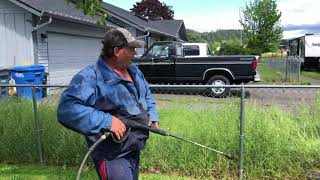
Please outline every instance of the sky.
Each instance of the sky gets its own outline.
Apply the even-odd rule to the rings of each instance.
[[[174,19],[179,19],[184,20],[186,28],[195,30],[200,32],[213,31],[220,29],[241,29],[241,26],[239,22],[241,15],[241,9],[244,9],[249,0],[159,0],[162,2],[173,7],[174,13]],[[278,0],[277,5],[278,9],[282,14],[280,22],[284,29],[283,38],[286,39],[301,36],[307,33],[311,33],[316,34],[320,33],[320,19],[318,15],[320,4],[320,0]],[[106,2],[126,10],[132,8],[135,3],[142,0],[103,0]]]

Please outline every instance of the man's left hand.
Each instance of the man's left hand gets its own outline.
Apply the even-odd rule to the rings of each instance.
[[[149,121],[149,127],[155,128],[159,129],[159,122],[157,121]]]

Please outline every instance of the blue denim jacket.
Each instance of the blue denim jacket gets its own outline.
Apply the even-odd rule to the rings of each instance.
[[[112,124],[112,115],[114,115],[111,111],[118,115],[120,111],[125,113],[124,114],[135,116],[145,112],[149,115],[146,117],[153,121],[158,121],[158,113],[157,113],[155,100],[152,95],[148,84],[143,75],[136,65],[132,64],[127,68],[132,77],[134,83],[131,82],[117,75],[104,61],[103,57],[101,55],[96,64],[87,67],[83,69],[77,74],[73,78],[68,88],[63,93],[58,108],[58,112],[57,114],[59,122],[71,129],[87,136],[88,145],[90,145],[96,141],[102,129],[110,129]],[[137,148],[130,149],[132,150],[141,149],[147,137],[146,136]],[[130,142],[134,144],[136,142]]]
[[[58,120],[66,126],[80,133],[87,135],[99,133],[102,128],[111,128],[111,115],[100,110],[100,111],[93,108],[107,97],[117,108],[127,112],[132,115],[136,115],[142,112],[139,107],[141,105],[143,109],[147,111],[149,116],[149,119],[153,121],[158,121],[158,115],[155,101],[150,91],[149,86],[143,75],[136,65],[132,64],[127,68],[131,73],[134,84],[131,82],[118,76],[104,61],[101,55],[96,65],[91,65],[83,69],[77,74],[73,78],[69,86],[62,95],[58,109]],[[136,88],[131,87],[135,85]]]

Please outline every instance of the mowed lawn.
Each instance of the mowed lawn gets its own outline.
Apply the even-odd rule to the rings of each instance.
[[[78,169],[74,168],[58,167],[49,166],[33,165],[16,165],[0,164],[0,179],[3,180],[60,180],[65,180],[76,179],[76,174]],[[139,179],[144,180],[187,180],[194,179],[196,178],[177,176],[179,175],[168,175],[156,173],[141,173]],[[95,171],[92,167],[90,168],[86,168],[82,173],[81,179],[87,179],[89,180],[98,179]]]

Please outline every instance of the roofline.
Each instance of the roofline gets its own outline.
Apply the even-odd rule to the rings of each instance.
[[[172,37],[177,38],[179,40],[183,41],[183,40],[177,37],[177,35],[179,31],[177,31],[176,36],[171,35],[161,31],[153,29],[154,28],[145,27],[133,22],[128,20],[121,16],[119,16],[119,15],[112,12],[105,7],[102,8],[106,11],[106,13],[111,15],[112,16],[119,18],[123,21],[131,25],[132,25],[138,29],[143,31],[147,31],[156,33]],[[113,6],[115,5],[113,5],[108,3],[104,3],[105,6],[109,5]],[[181,24],[183,23],[183,22],[184,21],[180,20],[182,23]],[[115,7],[120,8],[116,6],[115,6]],[[131,15],[135,16],[134,14]],[[182,26],[180,24],[180,27],[179,28]],[[147,22],[146,22],[147,24],[149,23]],[[126,11],[128,10],[123,10]],[[139,18],[138,16],[137,18]]]
[[[176,38],[180,40],[182,40],[177,37],[178,36],[174,36],[158,30],[153,29],[148,27],[144,27],[137,24],[133,22],[129,21],[121,16],[110,11],[105,8],[104,9],[107,13],[108,14],[115,17],[119,18],[126,23],[127,23],[133,26],[138,29],[143,31],[147,31],[156,33],[172,37]]]
[[[123,17],[118,15],[118,14],[112,12],[105,7],[106,6],[110,5],[112,6],[114,5],[103,2],[104,6],[102,6],[102,9],[108,14],[112,16],[116,17],[129,24],[135,27],[140,30],[145,31],[146,28],[142,26],[141,26],[138,24],[128,20]],[[127,10],[122,9],[125,11]],[[119,8],[118,6],[117,8]]]
[[[31,7],[28,5],[24,3],[19,1],[20,0],[9,0],[9,1],[26,10],[39,17],[44,16],[46,16],[58,19],[72,22],[77,23],[83,24],[86,25],[95,26],[99,27],[96,23],[96,22],[79,18],[70,16],[67,16],[60,14],[54,12],[40,11],[36,9]]]
[[[177,20],[171,19],[173,20],[167,20],[170,21],[180,21],[180,23],[179,27],[176,32],[175,35],[178,36],[179,35],[179,31],[181,27],[184,23],[183,20]]]
[[[177,30],[176,35],[180,34],[179,33],[179,31],[183,23],[183,21],[181,21],[179,28]],[[179,21],[180,21],[180,20],[179,19]]]
[[[180,41],[184,42],[185,41],[181,39],[176,36],[162,32],[154,29],[148,28],[146,28],[147,31],[156,33],[164,35],[175,38]]]
[[[114,13],[110,12],[110,11],[105,9],[105,11],[108,15],[118,18],[122,21],[133,26],[134,27],[140,30],[145,31],[145,28],[142,27],[130,21],[129,21],[122,17]],[[108,16],[107,19],[108,21]]]
[[[305,38],[307,36],[319,36],[320,34],[306,34],[301,36],[300,36],[287,39],[284,40],[287,40],[289,43],[289,41],[296,40],[301,38]]]
[[[9,1],[26,10],[40,17],[46,14],[47,16],[63,20],[66,20],[72,22],[81,23],[81,24],[97,26],[97,24],[92,21],[86,20],[80,18],[63,16],[63,15],[52,12],[42,11],[42,12],[34,8],[33,8],[26,4],[21,2],[18,0],[9,0]],[[177,37],[178,31],[175,36],[164,32],[147,27],[144,27],[137,24],[128,20],[121,16],[110,11],[104,7],[103,6],[103,10],[108,14],[115,17],[119,18],[126,23],[127,23],[133,26],[138,29],[143,31],[147,31],[156,33],[164,35],[175,38],[180,41],[184,42],[183,40]],[[183,23],[183,21],[182,20],[178,30],[180,29],[180,28]]]
[[[178,37],[179,33],[181,27],[184,23],[184,21],[180,20],[178,21],[181,21],[179,28],[177,30],[176,34]]]
[[[33,14],[34,14],[40,17],[42,14],[42,12],[27,5],[28,4],[23,3],[18,0],[9,0],[9,1],[22,8],[32,13]]]
[[[61,15],[61,14],[49,11],[50,12],[45,11],[43,15],[45,15],[53,18],[62,20],[71,22],[76,23],[87,25],[100,27],[97,24],[97,22],[92,21],[79,18],[71,16],[69,16]],[[104,28],[103,26],[102,28]]]
[[[179,38],[178,39],[179,31],[181,27],[184,23],[183,20],[166,20],[169,21],[180,21],[180,25],[175,34],[175,36],[170,34],[168,34],[164,32],[155,30],[157,32],[161,34],[162,34],[173,37],[177,38],[178,40],[185,41],[183,40]],[[154,30],[155,29],[149,28],[150,29]],[[149,21],[152,22],[154,21]],[[160,19],[159,21],[161,21]]]

